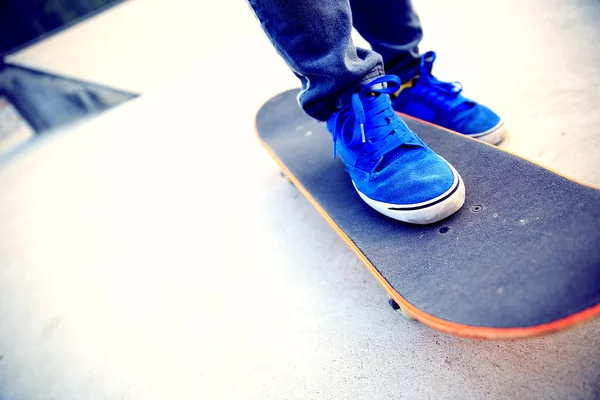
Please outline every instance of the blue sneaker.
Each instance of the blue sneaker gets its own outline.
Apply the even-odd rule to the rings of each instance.
[[[384,215],[401,221],[418,224],[426,224],[438,221],[454,213],[463,205],[465,197],[465,189],[461,178],[453,167],[430,149],[410,130],[393,110],[389,94],[396,92],[400,86],[400,80],[395,76],[383,76],[373,80],[358,93],[353,94],[350,103],[332,115],[327,122],[327,127],[333,137],[333,156],[339,155],[349,173],[355,188],[362,199],[370,206]]]
[[[433,52],[427,52],[421,58],[420,71],[417,77],[403,85],[399,91],[393,95],[393,108],[397,111],[422,120],[491,144],[498,144],[506,137],[506,129],[501,118],[487,107],[465,97],[461,95],[462,85],[458,82],[444,82],[437,79],[432,75],[432,67],[437,55]]]

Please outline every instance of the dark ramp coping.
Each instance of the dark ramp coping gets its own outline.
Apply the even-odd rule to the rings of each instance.
[[[297,89],[275,96],[260,109],[256,122],[259,136],[361,251],[400,296],[422,311],[444,320],[465,325],[498,328],[530,327],[558,320],[592,307],[600,302],[600,190],[577,183],[530,162],[490,146],[414,121],[406,122],[427,144],[456,167],[466,184],[466,203],[458,213],[440,222],[427,226],[411,225],[395,221],[379,214],[364,203],[355,191],[341,161],[332,159],[332,142],[325,125],[304,115],[296,103]]]

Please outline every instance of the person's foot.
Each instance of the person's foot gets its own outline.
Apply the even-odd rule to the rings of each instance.
[[[359,195],[368,205],[384,215],[401,221],[418,224],[426,224],[438,221],[454,213],[463,205],[465,198],[465,187],[459,175],[451,165],[431,150],[410,130],[393,110],[389,94],[397,91],[401,81],[395,76],[383,76],[373,80],[358,93],[353,94],[351,102],[328,118],[327,127],[333,137],[334,158],[338,154],[345,164],[346,168]]]
[[[392,96],[394,109],[399,112],[443,127],[450,130],[496,145],[506,137],[506,129],[501,118],[487,107],[465,97],[461,95],[462,85],[458,82],[444,82],[437,79],[432,75],[432,67],[437,55],[433,52],[427,52],[421,57],[420,72],[414,79],[402,85],[401,90]]]

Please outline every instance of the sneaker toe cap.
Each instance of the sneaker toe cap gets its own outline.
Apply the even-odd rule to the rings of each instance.
[[[427,156],[421,157],[417,160],[399,160],[382,171],[371,176],[369,184],[358,188],[362,193],[374,200],[391,204],[406,205],[417,204],[431,200],[447,192],[453,185],[457,177],[446,161],[429,150]]]
[[[454,130],[467,135],[477,135],[494,129],[502,124],[501,117],[487,107],[482,105],[478,105],[455,120],[455,124]]]

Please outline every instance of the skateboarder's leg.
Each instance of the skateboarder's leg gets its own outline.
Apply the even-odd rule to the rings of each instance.
[[[464,204],[465,190],[461,178],[452,166],[426,146],[404,123],[393,110],[389,94],[394,93],[400,88],[400,80],[395,76],[383,75],[382,57],[375,52],[355,48],[351,40],[351,13],[349,0],[250,0],[250,3],[275,47],[302,82],[303,89],[298,96],[300,104],[306,113],[318,119],[327,121],[327,127],[333,138],[333,155],[342,159],[360,197],[374,209],[390,217],[407,222],[424,224],[438,221],[457,211]]]
[[[353,13],[353,23],[362,36],[370,43],[374,51],[382,55],[387,73],[399,76],[404,84],[402,89],[394,98],[393,106],[395,110],[493,144],[500,142],[505,136],[506,130],[500,117],[487,107],[461,95],[462,87],[458,82],[443,82],[432,76],[432,69],[436,53],[429,52],[422,56],[419,55],[418,46],[423,34],[419,19],[412,6],[411,0],[350,0]]]
[[[411,0],[350,0],[354,26],[357,30],[369,43],[374,51],[382,56],[386,72],[398,76],[404,83],[418,75],[420,61],[419,44],[423,36],[423,32],[420,20],[413,7]]]
[[[352,21],[349,0],[248,0],[267,35],[293,72],[299,77],[302,83],[302,91],[299,96],[299,103],[305,112],[315,118],[324,121],[328,119],[332,112],[349,102],[350,96],[371,80],[383,74],[383,63],[380,55],[372,51],[355,47],[351,39]]]

